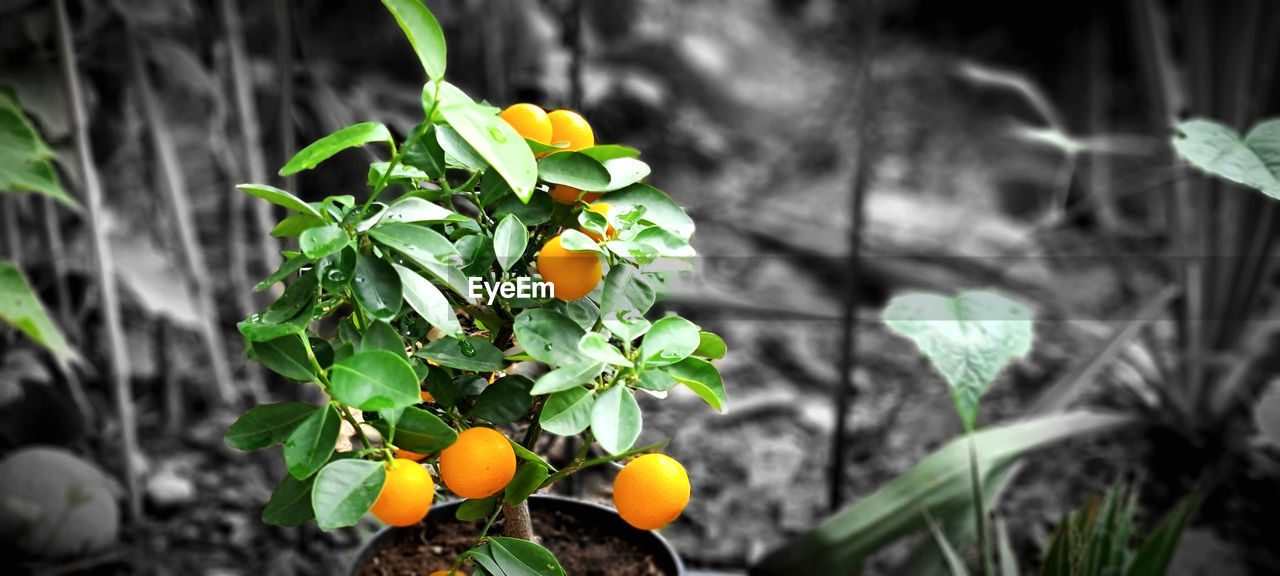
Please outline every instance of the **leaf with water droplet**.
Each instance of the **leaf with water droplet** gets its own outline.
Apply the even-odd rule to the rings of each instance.
[[[418,350],[415,354],[418,357],[433,361],[441,365],[456,369],[480,372],[490,372],[503,370],[507,365],[502,351],[483,338],[468,336],[464,341],[470,346],[471,354],[464,354],[462,344],[458,339],[450,338],[441,338]]]
[[[534,359],[555,366],[561,366],[578,363],[587,360],[578,350],[578,342],[586,333],[578,324],[563,314],[551,309],[526,309],[516,317],[513,327],[517,340]]]

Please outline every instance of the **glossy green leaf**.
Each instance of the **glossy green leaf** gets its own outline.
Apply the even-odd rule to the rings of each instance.
[[[607,201],[611,207],[611,213],[621,214],[637,207],[645,207],[643,219],[660,226],[682,238],[687,239],[691,237],[696,227],[685,211],[664,193],[654,187],[641,183],[636,183],[608,194]]]
[[[553,555],[547,550],[535,543],[515,538],[501,537],[489,538],[488,551],[501,572],[492,576],[565,576],[565,572]]]
[[[950,384],[953,398],[965,430],[972,430],[975,426],[980,399],[1002,369],[1012,361],[1029,353],[1032,341],[1032,326],[1031,313],[1024,305],[994,292],[974,291],[951,297],[933,294],[909,294],[898,296],[891,300],[883,314],[884,321],[893,331],[912,340]]]
[[[501,220],[494,231],[493,240],[495,254],[503,272],[507,271],[522,258],[528,243],[528,231],[517,215],[509,214]]]
[[[406,196],[392,203],[388,206],[382,219],[383,222],[426,223],[457,222],[467,221],[469,218],[421,198]]]
[[[398,331],[385,321],[372,321],[366,328],[359,347],[359,351],[370,350],[383,350],[407,357],[406,346]]]
[[[528,146],[509,124],[497,117],[496,113],[487,107],[478,106],[458,88],[444,81],[441,86],[439,111],[451,127],[495,170],[501,175],[518,197],[527,202],[532,194],[538,178],[538,166]]]
[[[389,145],[394,146],[392,137],[386,126],[377,122],[365,122],[343,128],[312,143],[296,154],[279,172],[279,176],[287,176],[305,170],[311,169],[340,151],[373,142],[385,142]]]
[[[446,169],[445,152],[437,139],[437,128],[433,125],[428,124],[415,129],[416,138],[407,147],[402,150],[402,163],[420,170],[426,178],[435,179],[443,177]],[[416,135],[419,128],[423,131],[421,135]]]
[[[518,315],[513,324],[513,331],[528,355],[539,361],[556,367],[579,363],[585,360],[578,348],[578,342],[585,332],[577,323],[560,313],[550,309],[527,309]]]
[[[1280,198],[1280,118],[1257,124],[1243,140],[1232,128],[1216,122],[1203,119],[1194,119],[1177,124],[1173,145],[1175,149],[1181,156],[1200,169],[1225,179],[1257,189],[1274,198]]]
[[[307,214],[322,220],[326,220],[316,208],[286,191],[268,185],[258,184],[240,184],[235,187],[251,195],[301,214]]]
[[[535,395],[547,394],[576,388],[592,380],[601,373],[604,367],[603,363],[584,358],[582,362],[571,364],[549,371],[538,379],[531,392]]]
[[[260,405],[245,413],[232,424],[224,436],[224,442],[230,447],[245,451],[257,450],[283,443],[301,423],[317,410],[314,406],[297,402],[286,402]]]
[[[606,160],[601,163],[609,175],[609,181],[602,191],[615,191],[639,182],[649,175],[651,170],[648,164],[635,158],[624,157]]]
[[[590,252],[603,255],[604,251],[595,241],[581,232],[573,229],[566,229],[560,235],[562,247],[566,250],[574,252]]]
[[[539,419],[540,424],[545,431],[562,436],[570,436],[578,434],[587,429],[591,422],[591,416],[595,401],[595,393],[581,386],[571,388],[551,394],[546,400]]]
[[[298,213],[290,215],[276,225],[270,232],[271,237],[294,237],[298,236],[309,229],[324,225],[324,220],[311,214]]]
[[[339,294],[344,293],[354,277],[357,258],[357,252],[353,246],[348,246],[344,249],[321,259],[316,266],[318,276],[324,289],[332,293]]]
[[[540,464],[529,462],[523,462],[519,464],[513,478],[504,489],[503,498],[506,503],[513,506],[517,505],[524,501],[539,488],[548,477],[548,469]]]
[[[464,138],[459,132],[449,125],[438,125],[436,131],[436,139],[444,154],[446,166],[460,168],[470,171],[479,171],[484,170],[488,172],[489,165],[469,143]]]
[[[652,325],[643,317],[655,301],[656,296],[654,290],[636,269],[626,266],[617,266],[612,268],[604,281],[601,302],[601,321],[606,329],[625,340],[634,340],[647,332]]]
[[[934,538],[935,542],[941,551],[943,556],[946,561],[951,576],[968,576],[968,571],[965,566],[964,560],[942,533],[937,524],[931,519],[926,510],[925,515],[926,522]]]
[[[314,303],[318,284],[315,272],[307,272],[301,276],[287,287],[279,298],[260,316],[263,323],[276,324],[287,321]]]
[[[311,500],[318,527],[327,531],[356,524],[373,505],[381,491],[386,478],[386,469],[381,463],[356,459],[344,459],[333,461],[320,470],[311,493]]]
[[[727,401],[721,377],[714,365],[704,360],[690,357],[679,362],[662,368],[664,372],[690,389],[714,409],[721,412],[725,411]]]
[[[15,327],[29,338],[49,351],[62,361],[70,360],[77,357],[76,352],[72,350],[19,269],[10,262],[0,262],[0,303],[0,320]]]
[[[443,79],[447,63],[445,37],[436,19],[420,0],[383,0],[384,4],[394,16],[413,47],[428,77],[434,80]]]
[[[309,259],[301,255],[296,255],[287,258],[279,267],[275,272],[254,286],[254,291],[259,292],[287,278],[310,263]]]
[[[595,325],[600,315],[600,307],[588,298],[581,298],[571,301],[554,300],[550,302],[549,307],[560,312],[571,319],[586,331],[590,331]]]
[[[645,336],[640,347],[638,361],[645,366],[657,367],[670,365],[689,357],[698,347],[701,340],[698,326],[678,316],[669,316],[655,321]]]
[[[509,375],[495,381],[478,396],[472,409],[468,412],[468,416],[485,420],[495,424],[506,424],[524,417],[531,408],[533,397],[529,394],[534,382],[523,375]]]
[[[305,308],[293,317],[280,323],[271,323],[264,321],[262,314],[256,314],[245,320],[237,323],[237,328],[244,337],[251,342],[265,342],[291,335],[303,335],[311,320],[311,310]]]
[[[286,474],[272,494],[261,515],[264,523],[277,526],[292,527],[301,525],[315,518],[311,502],[311,494],[315,480],[314,476],[301,480],[296,479],[292,475]]]
[[[397,354],[383,350],[363,350],[334,365],[330,371],[331,394],[338,402],[368,411],[411,406],[421,401],[418,380],[414,371],[402,354]]]
[[[659,255],[658,250],[647,244],[629,241],[622,241],[614,240],[606,243],[605,248],[612,253],[635,266],[645,266],[656,261]]]
[[[403,301],[403,291],[399,276],[391,264],[380,258],[371,255],[361,254],[357,258],[352,288],[356,300],[366,312],[370,318],[389,322],[397,316]]]
[[[591,412],[591,430],[600,446],[612,455],[624,452],[633,446],[642,429],[642,414],[632,392],[624,386],[614,386],[598,395]]]
[[[426,227],[407,223],[389,223],[380,225],[370,230],[369,235],[383,245],[397,252],[464,297],[467,295],[467,278],[459,268],[462,264],[462,258],[449,240],[440,234]]]
[[[78,204],[61,186],[53,166],[54,152],[45,144],[21,108],[16,98],[7,91],[0,91],[0,159],[0,192],[37,192],[51,197],[72,208],[79,208]]]
[[[619,366],[631,367],[635,365],[629,360],[601,334],[594,332],[588,332],[579,340],[578,347],[582,355],[597,361]]]
[[[462,333],[462,328],[455,314],[452,306],[442,292],[433,284],[426,279],[409,269],[398,265],[392,265],[401,281],[405,301],[420,315],[433,326],[437,327],[451,335],[457,335]]]
[[[641,372],[639,382],[634,385],[638,388],[660,392],[669,390],[680,384],[680,382],[665,372],[660,369],[651,369]]]
[[[251,348],[257,359],[274,372],[293,380],[300,381],[311,381],[315,379],[316,375],[300,336],[295,334],[263,342],[252,342]]]
[[[1168,513],[1138,551],[1125,574],[1129,576],[1164,576],[1177,549],[1182,532],[1199,507],[1202,498],[1199,492],[1195,491],[1183,499],[1174,510]]]
[[[699,332],[699,344],[691,355],[712,360],[723,358],[727,352],[727,347],[723,339],[714,333],[706,332]]]
[[[554,153],[544,157],[537,162],[538,177],[548,183],[568,186],[586,191],[594,191],[603,190],[609,186],[611,178],[610,173],[602,163],[587,155],[576,152],[564,151]]]
[[[455,512],[455,518],[460,521],[465,522],[475,522],[486,518],[494,512],[498,504],[499,494],[483,499],[470,499],[466,500],[460,504]]]
[[[339,251],[350,243],[350,238],[342,228],[336,225],[326,225],[308,229],[302,232],[299,238],[299,247],[308,258],[319,259]]]
[[[480,204],[486,207],[503,198],[511,193],[510,187],[496,171],[486,171],[482,177],[479,198]]]
[[[601,237],[607,237],[610,225],[606,217],[596,212],[589,210],[581,210],[578,215],[578,220],[581,231],[591,233]]]
[[[435,454],[453,444],[457,438],[457,432],[437,416],[423,409],[412,406],[404,409],[395,425],[395,443],[398,447],[421,454]]]
[[[649,246],[659,257],[680,259],[696,257],[696,251],[689,243],[687,238],[683,238],[658,226],[651,226],[642,230],[633,238],[633,242]]]
[[[416,356],[433,361],[443,366],[464,370],[479,372],[491,372],[503,370],[506,364],[503,352],[483,338],[469,336],[464,339],[446,338],[439,339],[418,350]]]
[[[556,204],[549,195],[540,193],[534,195],[528,200],[527,204],[518,197],[511,195],[503,196],[492,205],[491,216],[496,220],[500,220],[508,215],[517,215],[525,226],[537,226],[549,222],[554,212]]]
[[[578,151],[581,154],[585,155],[603,163],[609,160],[620,158],[635,158],[641,153],[637,150],[626,146],[610,144],[589,147]]]
[[[285,440],[283,452],[288,472],[295,478],[300,480],[308,478],[326,464],[335,449],[341,426],[341,418],[333,405],[327,405],[321,408],[313,410],[293,431]]]

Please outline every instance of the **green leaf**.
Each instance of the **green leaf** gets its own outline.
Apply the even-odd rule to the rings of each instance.
[[[652,249],[659,257],[680,259],[696,257],[696,252],[686,239],[657,226],[650,226],[637,233],[633,240],[636,243],[645,245]]]
[[[310,263],[309,259],[301,255],[295,255],[286,259],[275,272],[254,286],[254,291],[259,292],[266,289],[292,275]]]
[[[639,381],[635,387],[653,391],[661,392],[669,390],[679,384],[680,382],[665,372],[660,369],[651,369],[641,372]]]
[[[269,307],[261,316],[261,322],[269,324],[276,324],[287,321],[314,303],[318,284],[315,272],[306,272],[286,288],[280,298]]]
[[[688,357],[697,349],[700,343],[700,335],[698,326],[678,316],[669,316],[654,322],[642,342],[639,352],[639,360],[642,365],[656,367],[671,365]]]
[[[382,489],[386,476],[386,469],[381,463],[355,459],[344,459],[329,463],[317,475],[311,495],[312,506],[315,512],[317,525],[322,529],[328,531],[343,527],[355,525],[372,506]]]
[[[511,375],[498,379],[478,396],[472,409],[468,412],[468,416],[485,420],[495,424],[504,424],[516,421],[527,414],[533,401],[530,391],[534,384],[532,380],[522,375]]]
[[[244,451],[257,450],[283,443],[303,421],[316,412],[316,407],[307,404],[295,402],[266,404],[255,407],[244,414],[231,425],[224,436],[224,442],[230,447]]]
[[[328,256],[320,260],[317,264],[317,273],[324,289],[332,293],[339,294],[344,293],[354,277],[357,257],[357,252],[353,246],[348,246],[340,252]]]
[[[316,208],[286,191],[268,185],[258,184],[240,184],[235,187],[251,195],[301,214],[305,214],[327,221]]]
[[[548,194],[535,194],[528,200],[527,204],[521,199],[513,195],[509,195],[502,197],[494,203],[491,213],[492,218],[499,220],[509,215],[517,215],[525,226],[537,226],[549,222],[554,212],[556,204]]]
[[[418,380],[414,371],[402,354],[397,354],[383,350],[363,350],[335,364],[330,371],[331,394],[339,402],[368,411],[411,406],[421,401]]]
[[[843,509],[825,521],[814,530],[769,554],[757,564],[762,573],[791,574],[796,565],[804,565],[813,574],[848,574],[873,553],[905,536],[916,533],[925,526],[920,510],[929,510],[939,519],[973,510],[970,470],[969,437],[953,440],[874,493]],[[1131,422],[1131,417],[1077,411],[1044,417],[977,431],[973,435],[984,485],[1005,474],[1019,456],[1028,451],[1045,447],[1070,438],[1107,432]]]
[[[629,360],[601,334],[594,332],[588,332],[578,341],[578,347],[582,355],[597,361],[619,366],[631,367],[635,365]]]
[[[412,405],[404,409],[395,425],[395,443],[398,447],[421,454],[435,454],[453,444],[457,438],[457,433],[442,420],[432,413]]]
[[[536,463],[550,470],[555,470],[548,462],[528,449],[523,447],[517,442],[511,441],[508,439],[510,444],[514,451],[517,458],[524,461]]]
[[[411,262],[420,267],[462,296],[467,297],[467,279],[459,268],[462,264],[462,258],[449,240],[440,234],[424,226],[402,223],[390,223],[380,225],[370,230],[369,235],[385,246],[399,253]]]
[[[576,152],[566,151],[553,153],[537,161],[538,177],[548,183],[565,185],[585,191],[598,191],[608,187],[611,179],[610,173],[602,163],[587,155]]]
[[[591,331],[600,316],[599,306],[588,298],[581,298],[571,301],[554,300],[550,303],[549,307],[562,313],[573,320],[586,331]]]
[[[686,386],[701,398],[714,409],[721,412],[725,411],[726,398],[721,377],[714,365],[704,360],[690,357],[672,365],[661,368],[664,372]]]
[[[504,499],[507,504],[514,506],[524,501],[539,488],[548,477],[548,469],[540,464],[529,462],[523,462],[518,466],[514,476],[504,490]]]
[[[300,423],[284,442],[283,454],[289,473],[295,478],[301,480],[308,478],[325,465],[334,451],[340,430],[341,418],[333,405],[327,405],[322,408],[314,409],[308,417]]]
[[[37,192],[51,197],[72,208],[80,208],[75,200],[68,195],[59,182],[52,162],[55,158],[53,151],[45,144],[22,110],[14,96],[7,92],[0,92],[0,159],[0,191],[26,191]]]
[[[1280,118],[1257,124],[1244,140],[1230,127],[1206,119],[1194,119],[1177,124],[1172,144],[1181,156],[1202,170],[1228,180],[1254,188],[1273,198],[1280,198]]]
[[[479,372],[491,372],[503,370],[506,364],[503,352],[483,338],[468,336],[464,339],[441,338],[418,350],[417,356],[451,368]]]
[[[436,131],[436,137],[437,143],[444,152],[446,165],[450,167],[457,167],[471,171],[488,171],[489,165],[462,136],[452,127],[448,125],[438,125]]]
[[[356,262],[353,289],[356,300],[372,319],[387,321],[393,320],[398,314],[403,301],[403,292],[399,276],[390,263],[371,255],[359,254]]]
[[[515,538],[501,537],[494,537],[489,539],[487,547],[489,552],[501,573],[492,576],[565,576],[565,572],[553,555],[547,550],[535,543]]]
[[[464,263],[462,270],[467,276],[469,283],[473,281],[480,282],[489,274],[489,270],[496,259],[493,242],[488,236],[481,234],[466,235],[457,241],[456,247]],[[470,285],[467,289],[470,293]]]
[[[61,361],[65,361],[77,358],[75,351],[71,349],[44,307],[31,288],[22,272],[11,262],[0,262],[0,301],[0,319],[16,328],[32,340],[52,353]]]
[[[309,229],[324,225],[324,220],[311,214],[298,213],[290,215],[276,225],[270,232],[271,237],[294,237],[299,235]]]
[[[884,321],[893,331],[912,340],[950,384],[953,398],[965,430],[972,430],[975,426],[980,399],[998,374],[1008,363],[1029,353],[1032,341],[1031,312],[1023,305],[994,292],[972,291],[949,297],[933,294],[905,294],[891,299],[883,314]]]
[[[296,334],[292,334],[264,342],[251,342],[251,349],[258,360],[273,371],[287,378],[298,381],[311,381],[315,379],[316,375],[300,336]]]
[[[421,170],[425,177],[429,179],[437,179],[443,177],[446,169],[445,152],[438,141],[436,126],[429,124],[424,124],[415,128],[414,137],[410,144],[403,149],[401,160],[402,164]],[[396,176],[393,172],[392,180]],[[418,134],[420,129],[422,133]]]
[[[651,170],[648,164],[637,159],[624,157],[606,160],[602,162],[603,166],[609,174],[609,182],[602,190],[607,192],[618,190],[639,182],[649,175]]]
[[[384,186],[393,183],[402,183],[413,188],[412,180],[425,180],[434,178],[423,170],[407,162],[409,152],[407,148],[402,154],[401,163],[392,167],[390,162],[376,162],[370,163],[366,179],[369,189],[377,189],[380,185]],[[386,174],[389,168],[391,174]]]
[[[462,328],[455,314],[452,306],[436,286],[421,276],[409,269],[398,265],[392,265],[401,281],[405,301],[420,315],[433,326],[437,327],[451,335],[458,335],[462,333]]]
[[[589,252],[604,255],[604,250],[593,240],[581,232],[573,229],[566,229],[560,235],[562,247],[566,250],[574,252]]]
[[[601,373],[604,367],[603,363],[584,359],[583,362],[567,365],[550,371],[540,377],[531,391],[533,395],[547,394],[576,388],[592,380]]]
[[[428,9],[418,0],[383,0],[384,4],[394,16],[413,47],[428,77],[435,81],[444,77],[447,63],[445,37],[437,21]]]
[[[311,169],[340,151],[372,142],[385,142],[394,148],[393,138],[385,125],[377,122],[365,122],[343,128],[312,143],[296,154],[279,172],[279,176],[287,176],[305,170]]]
[[[997,537],[997,547],[999,558],[999,564],[1000,576],[1019,576],[1018,559],[1012,548],[1010,537],[1005,523],[1002,519],[997,517],[995,520],[995,529]]]
[[[473,522],[487,518],[497,507],[499,495],[496,494],[490,497],[482,499],[470,499],[466,500],[460,504],[455,512],[455,518],[460,521],[465,522]]]
[[[370,350],[381,350],[388,351],[401,356],[408,357],[405,344],[398,331],[388,323],[383,321],[372,321],[367,327],[359,347],[359,351]]]
[[[624,386],[614,386],[600,394],[595,402],[591,412],[591,429],[597,441],[608,452],[615,455],[624,452],[633,446],[642,429],[642,414],[632,392]]]
[[[727,352],[727,347],[723,339],[714,333],[706,332],[699,332],[699,344],[691,355],[712,360],[723,358]]]
[[[518,315],[513,324],[513,330],[518,340],[528,355],[539,361],[556,367],[579,363],[585,359],[578,350],[578,342],[585,332],[577,323],[560,313],[550,309],[527,309]]]
[[[244,337],[251,342],[265,342],[291,335],[303,335],[311,320],[311,310],[305,309],[283,323],[269,323],[264,321],[261,314],[256,314],[245,320],[237,323],[237,328]]]
[[[496,171],[486,171],[482,177],[479,198],[480,204],[486,207],[510,194],[511,190],[509,186]],[[517,202],[518,205],[524,205],[523,202]]]
[[[949,571],[952,576],[969,576],[964,561],[954,548],[948,541],[926,510],[924,514],[927,524],[933,536],[947,563]]]
[[[601,300],[601,320],[605,328],[622,339],[629,341],[640,337],[650,329],[651,325],[643,316],[654,303],[656,298],[654,290],[635,268],[627,266],[615,266],[610,271],[604,282]]]
[[[517,215],[509,214],[500,221],[495,230],[493,238],[495,255],[502,269],[505,273],[523,257],[528,241],[528,231]]]
[[[520,136],[510,125],[498,118],[494,109],[477,105],[458,88],[443,81],[440,88],[440,113],[465,141],[501,175],[515,193],[526,202],[531,197],[538,178],[538,166],[528,146]]]
[[[1161,576],[1165,574],[1175,552],[1183,530],[1200,505],[1201,497],[1199,491],[1194,491],[1179,503],[1177,507],[1162,520],[1135,556],[1127,571],[1125,576]]]
[[[636,266],[644,266],[656,261],[659,255],[658,250],[647,244],[637,242],[612,240],[606,243],[605,246],[609,251],[628,262]]]
[[[350,243],[350,239],[345,230],[336,225],[327,225],[308,229],[302,232],[299,238],[299,245],[301,250],[308,258],[319,259],[339,251]]]
[[[622,214],[638,207],[645,208],[643,220],[651,222],[686,240],[693,235],[695,227],[693,222],[681,207],[674,202],[664,193],[646,184],[636,183],[608,194],[607,201],[611,207],[611,213]]]
[[[303,480],[298,480],[291,475],[286,474],[272,494],[261,515],[264,523],[277,526],[292,527],[301,525],[315,518],[315,514],[311,502],[311,495],[315,480],[314,476]]]
[[[577,151],[602,163],[617,158],[634,158],[640,155],[638,150],[626,146],[608,144],[604,145],[597,145]]]
[[[580,228],[583,232],[589,232],[601,237],[607,237],[610,225],[606,217],[596,212],[589,210],[581,210],[578,215],[578,220]]]
[[[591,422],[591,415],[595,400],[595,392],[580,386],[550,394],[544,405],[539,421],[544,431],[563,436],[570,436],[578,434],[587,429]]]
[[[469,218],[421,198],[410,196],[406,196],[394,202],[386,208],[382,221],[387,222],[420,223],[461,222],[469,220]]]

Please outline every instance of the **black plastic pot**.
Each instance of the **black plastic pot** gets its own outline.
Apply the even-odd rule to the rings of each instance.
[[[687,576],[683,564],[673,547],[658,532],[637,530],[624,522],[613,509],[598,504],[552,495],[532,495],[528,501],[531,515],[558,510],[577,519],[585,524],[590,524],[615,534],[652,556],[657,567],[669,576]],[[348,568],[347,576],[355,576],[361,566],[370,561],[383,547],[395,541],[399,531],[420,529],[418,527],[398,528],[389,526],[377,532],[360,547]],[[433,506],[425,521],[428,525],[435,519],[453,519],[455,512],[461,501],[453,501]]]

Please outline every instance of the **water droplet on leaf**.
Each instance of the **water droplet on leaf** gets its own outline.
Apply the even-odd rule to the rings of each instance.
[[[459,349],[462,355],[468,357],[472,357],[476,354],[476,350],[474,346],[470,342],[466,340],[459,341]]]
[[[495,127],[489,127],[488,130],[490,136],[497,142],[501,143],[506,142],[507,138],[505,134],[499,128]]]

